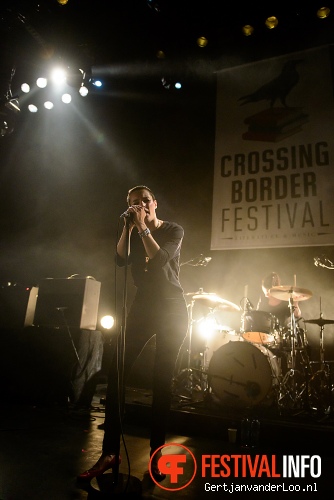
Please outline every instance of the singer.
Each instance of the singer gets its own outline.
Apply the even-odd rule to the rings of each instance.
[[[124,357],[124,384],[136,359],[152,336],[156,335],[156,348],[153,373],[150,443],[150,456],[165,443],[167,425],[172,395],[172,381],[177,357],[188,330],[188,311],[179,279],[180,261],[180,254],[184,233],[183,227],[174,222],[168,222],[157,218],[156,211],[158,205],[154,194],[147,186],[139,185],[129,190],[127,195],[128,209],[122,216],[124,220],[124,227],[117,245],[116,261],[119,266],[124,266],[126,262],[127,238],[128,230],[130,234],[130,252],[128,258],[134,284],[137,290],[126,321]],[[115,467],[121,431],[121,423],[119,415],[119,394],[116,351],[110,369],[106,398],[104,433],[101,456],[92,468],[79,475],[79,479],[89,480]],[[167,477],[159,470],[158,463],[161,454],[156,453],[151,464],[152,475],[159,482]]]

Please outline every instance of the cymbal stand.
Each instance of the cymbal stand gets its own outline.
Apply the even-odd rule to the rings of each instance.
[[[193,317],[193,310],[195,302],[193,298],[187,306],[188,310],[188,330],[187,335],[188,339],[187,356],[187,367],[179,373],[174,381],[175,388],[178,389],[179,380],[183,380],[183,387],[187,395],[183,395],[177,394],[177,398],[178,397],[185,400],[187,405],[191,400],[193,405],[193,396],[195,389],[199,387],[202,392],[207,390],[206,383],[203,376],[203,366],[199,369],[192,368],[192,347],[193,325],[195,321]],[[199,403],[203,401],[201,401],[195,401]]]
[[[329,368],[325,361],[324,336],[324,324],[320,324],[320,368],[312,377],[310,381],[310,397],[313,399],[318,411],[321,410],[326,415],[333,415],[334,392],[334,388],[331,384]],[[322,319],[322,312],[320,312],[320,319]]]
[[[290,367],[282,379],[279,390],[278,402],[279,408],[300,409],[308,405],[308,401],[303,401],[303,396],[307,398],[308,392],[307,387],[304,383],[304,378],[298,369],[296,369],[297,363],[297,352],[296,348],[297,330],[296,322],[294,312],[295,307],[293,301],[292,294],[289,299],[290,321],[290,336],[291,344],[290,359],[289,361]]]
[[[193,371],[191,367],[192,351],[192,347],[193,325],[194,321],[193,316],[193,310],[195,302],[193,298],[187,306],[188,314],[188,320],[187,343],[187,352],[186,350],[187,357],[186,368],[183,369],[178,373],[174,382],[176,389],[181,379],[182,383],[182,387],[189,396],[181,395],[176,395],[182,399],[191,400],[194,387],[194,375]]]

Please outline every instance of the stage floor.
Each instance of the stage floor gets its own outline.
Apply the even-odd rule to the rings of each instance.
[[[77,500],[101,498],[133,497],[162,499],[175,498],[175,492],[169,490],[176,487],[168,478],[159,485],[153,482],[148,472],[149,454],[149,423],[152,392],[146,388],[130,387],[126,388],[126,415],[124,425],[124,437],[121,441],[122,460],[116,487],[111,473],[107,472],[99,479],[94,479],[89,483],[77,483],[76,476],[82,471],[92,466],[100,455],[103,436],[104,408],[105,384],[98,384],[90,408],[76,408],[69,404],[65,405],[53,401],[32,404],[20,402],[14,392],[1,403],[0,500]],[[287,498],[288,493],[294,493],[294,499],[298,488],[305,491],[303,498],[325,498],[332,487],[334,422],[332,414],[320,416],[315,413],[303,411],[292,412],[288,415],[280,415],[275,406],[267,407],[260,405],[253,414],[260,420],[259,443],[255,449],[241,447],[240,438],[240,424],[248,409],[225,407],[218,401],[197,389],[191,398],[180,394],[174,394],[167,443],[174,443],[174,448],[166,448],[166,452],[186,449],[193,457],[198,467],[194,474],[194,464],[187,461],[183,470],[188,483],[181,483],[183,497],[194,499],[203,498],[209,487],[221,496],[222,488],[234,488],[234,495],[238,488],[254,488],[270,484],[281,491],[274,491],[275,498]],[[203,455],[210,462],[213,455],[217,461],[222,456],[255,461],[257,456],[268,461],[268,469],[259,476],[259,468],[254,475],[233,469],[227,477],[221,475],[221,467],[203,469]],[[276,474],[282,474],[283,456],[299,457],[305,455],[307,460],[321,461],[321,473],[317,477],[311,476],[308,468],[304,478],[284,478]],[[228,431],[229,427],[237,428],[237,439],[235,443],[229,442]],[[245,498],[253,497],[249,489],[243,492]],[[263,494],[267,498],[270,493],[259,490],[256,495]],[[125,489],[129,477],[131,485]]]

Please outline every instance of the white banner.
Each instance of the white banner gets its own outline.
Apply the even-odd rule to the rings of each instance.
[[[217,72],[216,131],[211,250],[292,247],[334,245],[334,158],[333,153],[334,119],[333,80],[330,47],[321,47]]]

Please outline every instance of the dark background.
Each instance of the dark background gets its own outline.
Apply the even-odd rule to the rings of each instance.
[[[334,270],[314,266],[314,257],[323,255],[334,261],[333,246],[221,251],[210,251],[215,131],[215,74],[217,70],[317,46],[332,44],[334,35],[334,7],[328,20],[317,20],[315,12],[318,2],[290,2],[285,7],[276,2],[245,6],[219,1],[192,2],[171,0],[156,2],[143,0],[113,1],[70,1],[62,7],[54,0],[40,2],[1,2],[1,89],[3,96],[11,69],[15,67],[12,89],[14,95],[22,80],[29,78],[40,65],[54,61],[69,61],[71,67],[84,65],[93,67],[93,74],[104,80],[104,87],[91,93],[84,99],[80,97],[59,112],[30,114],[26,111],[24,98],[20,99],[21,110],[11,134],[0,138],[1,213],[0,218],[0,282],[5,288],[9,282],[22,286],[37,285],[44,278],[65,278],[76,273],[81,277],[92,276],[101,283],[100,315],[117,311],[114,300],[122,297],[123,273],[114,269],[114,255],[121,214],[126,208],[126,190],[137,184],[147,184],[157,194],[159,219],[178,221],[185,229],[182,257],[181,280],[186,294],[201,288],[239,305],[247,284],[249,298],[255,305],[259,297],[262,277],[273,270],[280,273],[283,285],[293,285],[296,274],[297,286],[312,291],[312,297],[301,305],[304,318],[334,318]],[[314,349],[314,360],[319,358],[319,329],[318,325],[308,325],[308,338]],[[325,325],[326,359],[333,359],[334,325]],[[180,91],[164,88],[160,79],[180,77],[185,84]],[[267,30],[262,23],[266,16],[276,14],[280,20],[277,30]],[[184,264],[201,254],[213,258],[206,267]],[[250,20],[255,26],[254,37],[243,37],[240,27]],[[203,34],[209,41],[207,48],[198,48],[195,39]],[[163,61],[156,57],[157,50],[165,50],[166,57]]]

